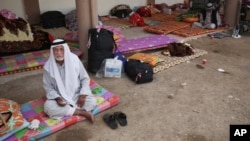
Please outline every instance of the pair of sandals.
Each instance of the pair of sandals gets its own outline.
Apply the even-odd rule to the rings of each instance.
[[[126,126],[127,124],[127,117],[125,113],[118,111],[120,112],[114,112],[114,114],[110,114],[108,113],[104,114],[103,119],[106,124],[112,129],[117,129],[118,127],[118,125],[116,121],[116,119],[121,126]]]

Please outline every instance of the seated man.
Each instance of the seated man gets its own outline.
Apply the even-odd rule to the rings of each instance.
[[[44,67],[43,81],[43,85],[46,92],[47,99],[44,105],[44,111],[48,114],[50,118],[61,118],[64,116],[68,116],[77,115],[85,117],[93,123],[94,121],[94,117],[91,112],[96,106],[96,99],[94,95],[92,95],[89,85],[90,81],[89,75],[87,73],[82,63],[79,58],[75,54],[71,53],[69,47],[65,41],[61,39],[57,39],[53,41],[50,50],[50,56],[46,63]]]
[[[221,18],[219,14],[218,9],[217,11],[213,3],[207,3],[206,8],[206,9],[202,11],[199,15],[199,22],[194,22],[192,25],[192,27],[198,27],[202,28],[213,29],[217,28],[217,27],[222,25]]]

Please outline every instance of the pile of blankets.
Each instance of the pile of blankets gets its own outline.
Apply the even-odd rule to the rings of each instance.
[[[30,25],[27,21],[20,17],[16,16],[16,14],[6,9],[2,9],[1,11],[0,9],[0,57],[3,56],[15,54],[32,51],[49,48],[52,38],[48,33],[40,30],[36,30],[30,26]]]

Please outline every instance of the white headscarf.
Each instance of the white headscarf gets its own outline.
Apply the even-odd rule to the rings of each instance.
[[[67,101],[72,104],[74,104],[73,99],[74,99],[74,95],[79,85],[78,79],[78,75],[80,70],[79,64],[79,60],[77,56],[71,52],[67,43],[65,43],[65,41],[61,39],[57,39],[53,41],[53,42],[50,49],[50,56],[44,67],[44,69],[50,73],[51,77],[53,77],[56,81],[59,91],[62,97]],[[60,75],[55,59],[53,51],[54,46],[55,47],[59,45],[62,45],[64,48],[64,56],[65,76],[65,80],[64,84],[63,81]]]
[[[214,4],[212,3],[207,3],[206,8],[207,10],[210,9],[214,10],[215,8]]]

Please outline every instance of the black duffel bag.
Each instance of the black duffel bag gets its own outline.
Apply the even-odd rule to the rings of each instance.
[[[130,60],[126,62],[125,67],[125,72],[129,78],[133,81],[138,84],[145,83],[153,81],[153,69],[148,63],[142,62],[139,60]]]

